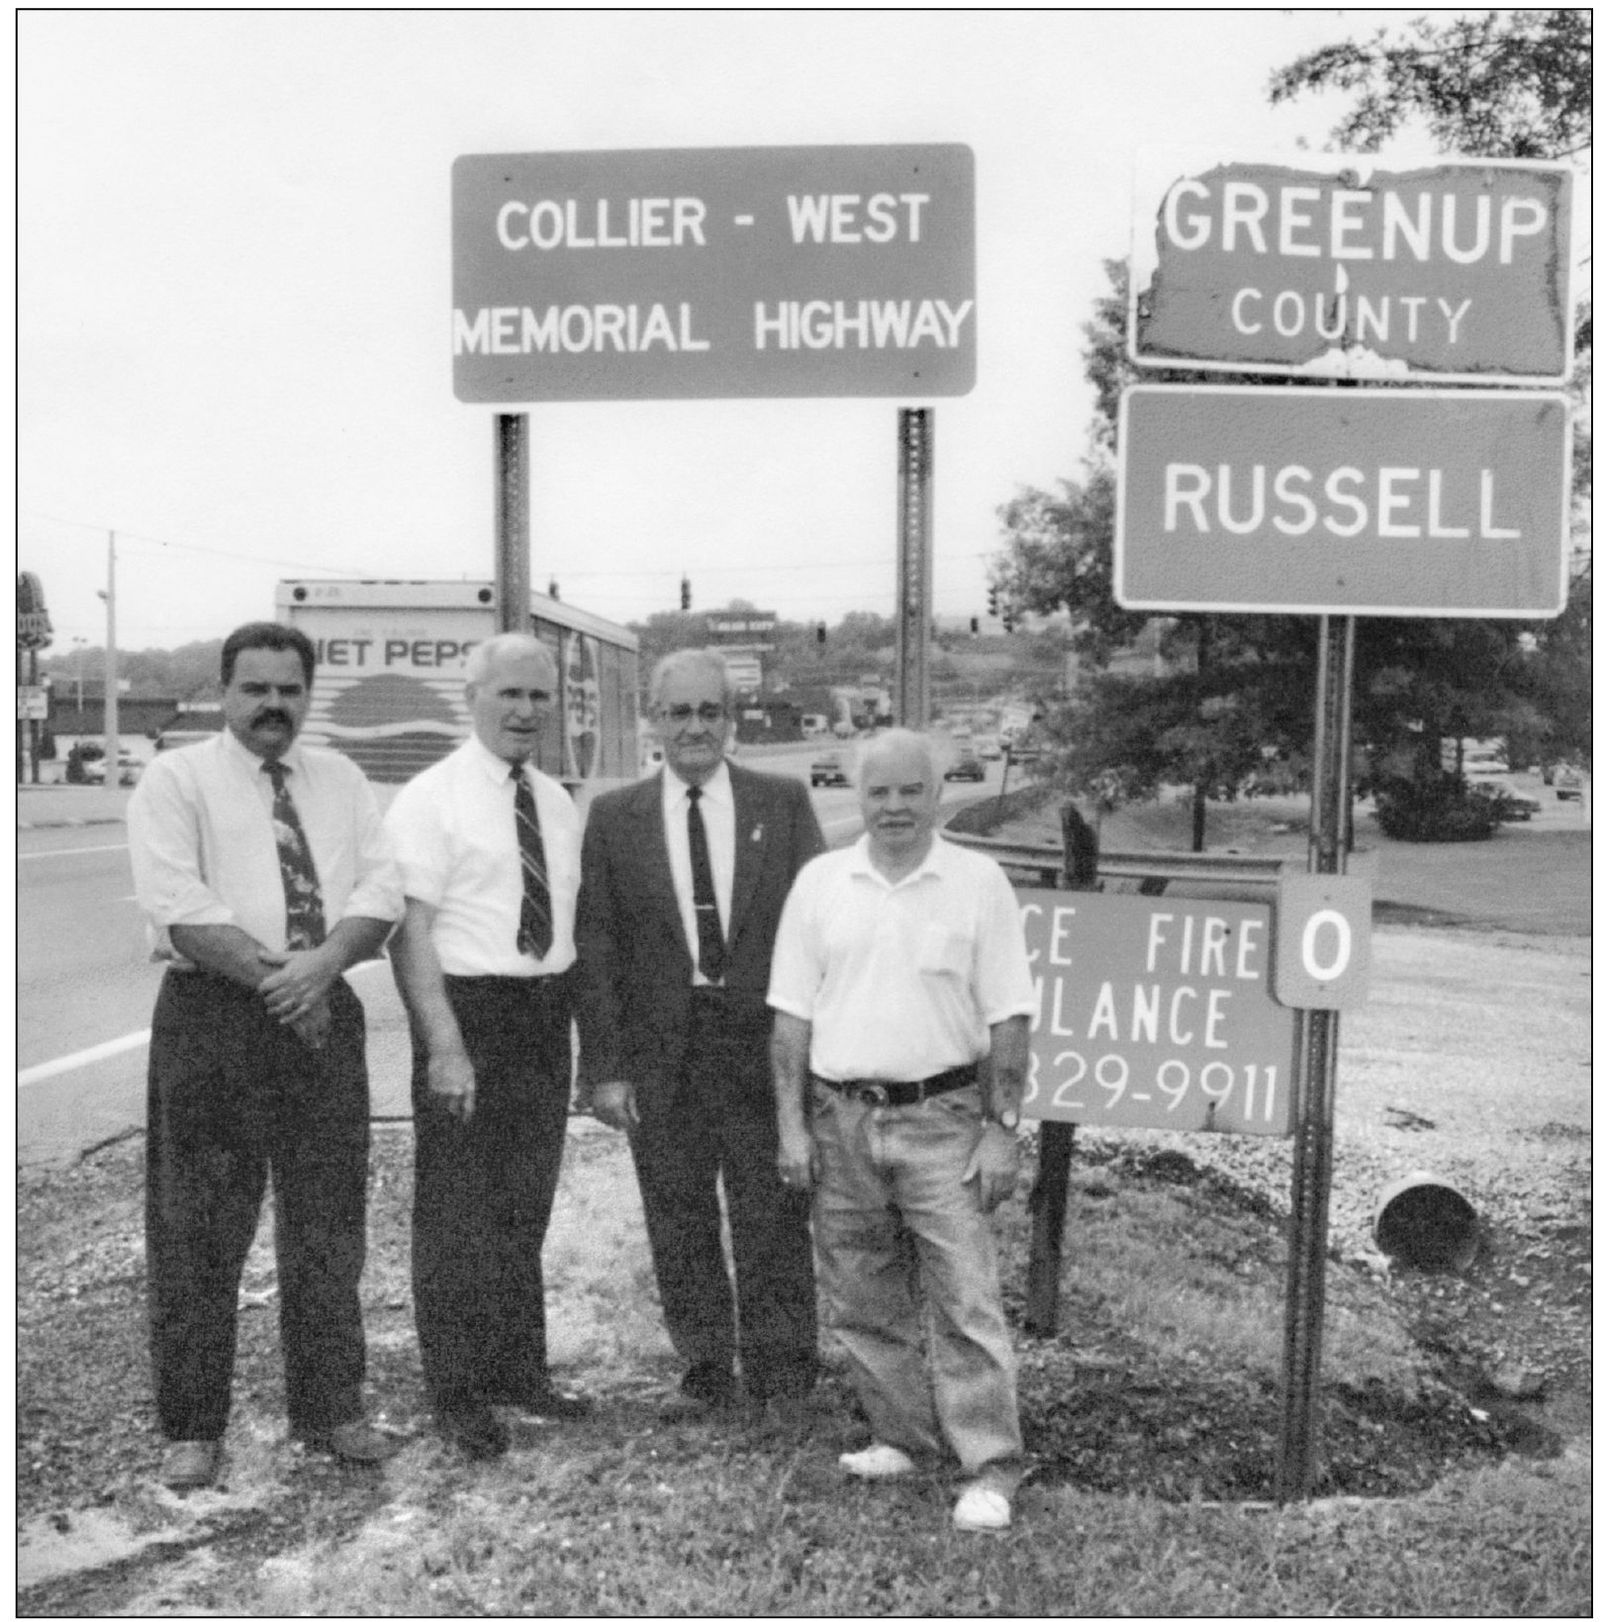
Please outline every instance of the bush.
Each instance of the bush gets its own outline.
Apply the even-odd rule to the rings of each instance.
[[[1390,837],[1411,842],[1459,842],[1490,838],[1504,817],[1504,809],[1493,796],[1468,791],[1461,778],[1446,775],[1423,782],[1392,778],[1377,788],[1376,801],[1380,827]]]

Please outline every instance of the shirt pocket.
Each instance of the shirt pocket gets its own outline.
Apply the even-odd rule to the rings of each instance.
[[[967,975],[972,955],[972,937],[947,925],[929,922],[923,926],[918,937],[916,952],[916,965],[921,975],[960,977]]]

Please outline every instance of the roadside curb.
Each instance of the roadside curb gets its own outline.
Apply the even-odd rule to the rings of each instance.
[[[20,829],[43,829],[121,825],[125,820],[121,817],[108,816],[77,819],[61,819],[38,821],[19,820],[16,826]]]

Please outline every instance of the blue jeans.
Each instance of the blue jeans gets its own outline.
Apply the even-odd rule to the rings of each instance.
[[[980,1207],[977,1182],[962,1183],[963,1170],[983,1128],[979,1087],[964,1087],[914,1105],[877,1107],[813,1082],[813,1133],[822,1168],[813,1210],[822,1302],[876,1440],[911,1453],[940,1452],[943,1439],[968,1473],[1017,1464],[1022,1454],[1013,1350],[1002,1307],[995,1243],[989,1219]]]

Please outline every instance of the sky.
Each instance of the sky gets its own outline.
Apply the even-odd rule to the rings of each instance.
[[[741,599],[795,620],[894,610],[897,407],[934,405],[933,605],[942,616],[983,613],[987,561],[1002,545],[997,509],[1024,488],[1078,475],[1092,413],[1080,330],[1106,286],[1102,261],[1129,253],[1135,154],[1143,144],[1183,141],[1246,157],[1324,145],[1345,99],[1326,96],[1270,108],[1269,74],[1322,42],[1369,35],[1409,12],[1246,10],[1166,11],[32,12],[18,15],[18,566],[40,576],[56,632],[52,653],[104,645],[109,533],[115,532],[117,646],[175,647],[272,614],[274,583],[285,578],[489,578],[493,573],[493,407],[458,403],[451,380],[451,164],[459,154],[960,142],[975,152],[979,377],[963,397],[531,404],[531,580],[558,580],[564,600],[619,622],[677,607],[682,575],[699,610]]]

